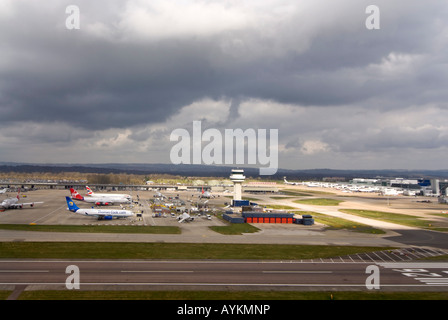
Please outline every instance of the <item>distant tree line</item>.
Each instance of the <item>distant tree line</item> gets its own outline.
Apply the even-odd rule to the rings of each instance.
[[[144,184],[146,183],[144,175],[126,174],[120,174],[110,173],[108,174],[87,174],[86,177],[87,182],[91,184],[127,184],[125,185],[134,184]]]

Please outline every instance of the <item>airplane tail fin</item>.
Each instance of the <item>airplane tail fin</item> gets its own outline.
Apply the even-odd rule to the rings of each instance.
[[[21,189],[19,188],[18,187],[17,199],[20,200],[20,193]]]
[[[72,200],[70,197],[66,196],[66,200],[68,207],[69,210],[73,212],[75,212],[79,209],[76,205]]]
[[[88,196],[89,195],[93,195],[94,194],[92,190],[91,191],[90,187],[86,186]]]
[[[84,200],[84,196],[83,198],[75,189],[71,188],[70,187],[71,196],[72,198],[78,200],[82,200],[80,201]]]

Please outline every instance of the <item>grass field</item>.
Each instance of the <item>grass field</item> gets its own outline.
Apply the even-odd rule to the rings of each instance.
[[[285,195],[294,196],[308,197],[313,195],[312,194],[306,193],[295,191],[282,190],[281,193]]]
[[[56,290],[24,291],[18,299],[23,300],[129,300],[235,300],[336,300],[448,300],[448,292],[340,292],[330,292],[326,291],[322,292],[278,291],[175,291],[104,291]],[[0,297],[6,297],[10,292],[3,294],[0,290]]]
[[[281,190],[282,193],[290,195],[294,195],[303,194],[308,196],[313,195],[332,195],[336,194],[332,192],[313,190],[312,188],[308,188],[302,192],[301,190],[291,189],[285,189]]]
[[[260,206],[272,209],[285,210],[293,210],[298,208],[296,208],[291,206],[283,205],[264,204],[259,204]]]
[[[354,232],[366,233],[371,234],[386,234],[383,230],[371,227],[371,226],[340,218],[314,212],[302,211],[294,211],[294,213],[302,215],[312,215],[316,222],[326,225],[328,230],[336,230],[343,229],[350,230]]]
[[[292,197],[284,196],[271,196],[270,198],[275,200],[279,200],[292,199]]]
[[[284,259],[293,260],[326,258],[357,253],[392,249],[388,247],[329,246],[251,244],[223,244],[201,243],[132,243],[72,242],[1,242],[0,247],[0,258],[18,258],[71,259],[190,259]]]
[[[0,224],[0,229],[7,230],[33,231],[50,232],[66,232],[89,233],[135,233],[158,234],[180,234],[181,232],[180,227],[170,226],[132,226],[118,225],[114,226],[106,225],[93,226],[75,225],[36,225],[14,224]]]
[[[325,206],[335,206],[339,205],[342,201],[333,199],[321,198],[311,198],[313,199],[308,199],[294,200],[293,202],[300,204],[316,205]]]
[[[210,226],[209,228],[214,231],[225,235],[240,235],[244,233],[254,233],[260,231],[260,229],[256,227],[246,223],[236,224],[235,223],[227,226]]]
[[[435,225],[436,222],[429,220],[423,219],[417,216],[402,214],[378,211],[363,210],[351,209],[342,209],[339,211],[368,218],[375,219],[398,224],[415,227],[428,229],[442,231],[448,231],[448,228],[439,228]]]

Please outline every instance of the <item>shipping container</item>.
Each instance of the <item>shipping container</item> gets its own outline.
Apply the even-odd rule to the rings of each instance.
[[[231,223],[243,223],[245,222],[243,217],[235,216],[230,216],[226,214],[223,214],[223,219],[225,219],[225,220],[230,222]]]
[[[248,200],[232,200],[232,206],[237,207],[248,206],[250,205],[250,201]]]
[[[248,211],[244,211],[243,210],[242,215],[246,220],[246,221],[250,221],[253,223],[289,223],[289,224],[293,223],[294,215],[295,214],[284,212],[264,212]]]
[[[314,223],[314,219],[303,219],[303,225],[313,225]]]

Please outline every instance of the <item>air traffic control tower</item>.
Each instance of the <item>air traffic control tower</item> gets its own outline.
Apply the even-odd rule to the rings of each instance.
[[[233,202],[240,201],[242,200],[242,184],[245,180],[244,171],[243,169],[232,169],[232,172],[230,176],[231,181],[234,183],[234,191]]]

